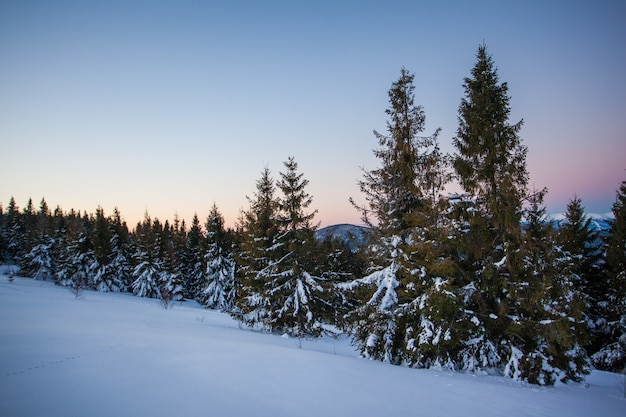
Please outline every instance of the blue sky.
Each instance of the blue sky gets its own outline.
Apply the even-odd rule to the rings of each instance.
[[[266,164],[276,178],[288,156],[294,156],[307,180],[321,226],[344,222],[359,223],[358,213],[348,204],[348,197],[359,198],[360,167],[377,168],[371,149],[377,145],[371,130],[385,131],[388,89],[404,66],[415,75],[416,102],[424,107],[427,119],[425,135],[441,127],[441,147],[451,153],[463,81],[474,64],[477,46],[485,41],[511,96],[511,123],[525,119],[520,135],[529,149],[528,168],[536,188],[548,187],[548,212],[561,212],[576,192],[589,212],[609,212],[621,181],[626,180],[626,47],[626,3],[619,1],[580,2],[574,1],[394,1],[244,2],[240,1],[44,2],[0,0],[0,131],[1,157],[0,201],[5,207],[12,195],[22,208],[31,196],[37,205],[43,196],[49,205],[93,212],[99,204],[109,214],[116,205],[132,227],[146,210],[154,217],[171,220],[176,213],[188,222],[195,211],[203,220],[215,202],[231,226],[255,189],[255,182]]]

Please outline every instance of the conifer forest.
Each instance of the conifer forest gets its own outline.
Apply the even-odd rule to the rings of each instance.
[[[377,168],[361,172],[359,198],[350,199],[368,232],[359,242],[319,237],[307,181],[294,157],[288,157],[277,176],[266,166],[256,181],[255,190],[233,228],[227,228],[216,204],[204,218],[161,220],[146,214],[142,221],[130,228],[118,210],[106,214],[100,206],[92,213],[49,207],[43,198],[37,207],[31,199],[21,208],[12,197],[6,207],[0,206],[0,263],[14,266],[18,274],[68,287],[79,297],[81,291],[123,292],[158,299],[163,307],[193,299],[207,308],[221,310],[254,329],[309,339],[325,334],[348,333],[364,358],[416,368],[439,368],[467,372],[487,371],[539,385],[582,380],[591,368],[621,372],[626,367],[626,180],[617,191],[609,230],[601,233],[591,228],[581,200],[574,196],[558,225],[548,219],[543,201],[548,189],[530,189],[522,132],[523,121],[511,121],[507,82],[500,82],[495,64],[485,45],[478,47],[475,64],[464,81],[452,154],[441,152],[438,131],[424,132],[426,113],[415,101],[414,76],[404,67],[388,91],[387,130],[374,133]],[[455,180],[464,192],[449,196],[445,190]]]

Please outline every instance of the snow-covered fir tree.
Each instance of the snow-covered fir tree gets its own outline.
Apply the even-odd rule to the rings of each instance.
[[[568,264],[568,257],[557,243],[553,226],[547,219],[543,202],[546,189],[530,193],[528,207],[525,214],[526,222],[522,244],[515,260],[511,261],[511,273],[508,280],[507,296],[509,321],[502,343],[509,347],[509,376],[540,385],[551,385],[557,382],[580,381],[588,371],[588,359],[583,347],[587,328],[583,313],[583,300],[576,284],[577,274]]]
[[[457,216],[465,225],[456,240],[459,265],[467,282],[464,309],[467,334],[461,354],[464,369],[481,370],[490,369],[533,383],[548,385],[559,381],[580,380],[587,371],[586,353],[583,349],[585,334],[582,298],[575,285],[576,275],[565,263],[567,258],[557,243],[552,228],[545,220],[543,202],[544,191],[529,193],[527,188],[526,149],[519,136],[522,121],[512,125],[508,121],[510,110],[507,84],[499,82],[497,72],[484,44],[478,48],[476,65],[464,83],[465,93],[459,108],[459,126],[454,143],[457,150],[454,161],[454,167],[462,186],[472,200],[464,209],[457,211]],[[521,221],[524,214],[528,223],[523,229]],[[523,206],[526,200],[531,203],[525,213]]]
[[[138,224],[135,231],[136,247],[136,251],[134,257],[135,266],[132,272],[133,281],[132,286],[133,293],[140,297],[157,298],[161,298],[162,274],[164,270],[164,266],[161,252],[163,244],[162,239],[162,226],[158,219],[152,220],[146,212],[143,222]]]
[[[299,337],[320,335],[322,329],[321,317],[329,303],[324,300],[325,294],[322,279],[316,275],[315,251],[317,246],[314,236],[315,227],[310,224],[316,212],[306,212],[313,200],[306,191],[308,182],[298,170],[298,165],[292,157],[285,162],[286,172],[282,173],[278,186],[282,194],[281,198],[275,197],[275,186],[266,167],[257,185],[257,191],[250,201],[250,210],[243,215],[242,229],[245,235],[238,274],[241,284],[241,295],[236,316],[247,325],[259,325],[266,329]]]
[[[364,277],[350,282],[337,284],[337,290],[342,291],[360,291],[363,295],[371,293],[363,288],[373,288],[373,294],[363,303],[346,315],[346,323],[348,327],[352,331],[355,343],[359,348],[364,357],[392,363],[400,363],[401,335],[396,322],[398,299],[397,289],[400,284],[397,275],[400,266],[394,258],[391,264]]]
[[[440,152],[437,141],[438,131],[430,137],[417,136],[424,130],[425,117],[423,109],[414,103],[413,76],[403,68],[400,76],[389,91],[390,106],[386,111],[389,117],[386,135],[375,132],[380,148],[373,152],[381,163],[381,168],[364,172],[364,178],[359,184],[368,204],[359,208],[364,222],[373,227],[378,237],[370,251],[378,257],[377,265],[373,265],[369,275],[351,282],[338,285],[338,289],[361,299],[361,305],[346,316],[347,327],[353,332],[356,342],[364,356],[397,364],[407,362],[416,366],[426,366],[442,362],[426,352],[432,349],[420,345],[444,343],[450,339],[450,333],[441,327],[429,312],[438,310],[432,303],[441,301],[441,297],[426,295],[438,293],[446,295],[451,292],[441,284],[454,282],[448,278],[449,270],[440,267],[440,258],[445,259],[443,253],[436,257],[433,271],[428,271],[426,262],[435,244],[433,236],[442,237],[440,219],[443,208],[439,195],[450,177],[447,168],[447,157]]]
[[[464,225],[461,233],[457,234],[460,255],[458,259],[465,278],[465,293],[466,327],[468,331],[461,354],[462,367],[469,370],[491,369],[502,369],[511,355],[511,348],[504,330],[510,322],[507,306],[508,282],[512,273],[521,242],[521,218],[528,177],[526,169],[526,147],[522,145],[519,134],[523,121],[510,125],[509,120],[510,109],[507,83],[501,83],[492,59],[483,43],[478,49],[477,61],[464,83],[464,94],[459,107],[459,126],[453,143],[457,151],[453,163],[457,176],[470,201],[464,210],[457,211],[458,219]]]
[[[230,252],[230,240],[224,226],[224,219],[217,206],[214,204],[208,216],[206,226],[206,236],[205,240],[206,244],[205,263],[206,267],[205,280],[202,284],[199,294],[199,301],[203,304],[210,308],[230,311],[233,306],[235,295],[235,284],[234,280],[235,266],[235,262]]]
[[[319,335],[322,329],[321,318],[326,307],[325,292],[322,279],[315,275],[317,242],[314,237],[315,226],[311,223],[317,211],[307,212],[313,198],[305,191],[309,182],[298,170],[298,164],[291,156],[284,164],[286,171],[281,173],[277,186],[282,191],[282,197],[279,202],[279,232],[273,239],[274,243],[269,264],[259,273],[266,283],[266,290],[271,302],[269,324],[273,330],[287,333],[298,337]]]
[[[179,294],[176,298],[181,300],[188,297],[186,288],[188,277],[188,266],[185,262],[185,252],[187,237],[187,233],[185,221],[180,219],[177,213],[175,213],[173,222],[171,226],[169,235],[170,243],[169,243],[173,265],[172,268],[177,276],[176,283],[180,288]]]
[[[109,266],[111,273],[119,283],[120,291],[128,291],[129,286],[131,285],[132,251],[130,244],[129,230],[119,211],[116,206],[112,215],[109,220],[111,231],[111,237],[110,242],[111,254]]]
[[[181,263],[180,268],[183,287],[183,296],[188,299],[198,299],[200,290],[205,279],[206,268],[204,262],[202,250],[203,242],[202,229],[198,215],[195,213],[192,219],[191,226],[184,239],[184,245],[181,249],[180,260]]]
[[[176,250],[174,231],[167,220],[166,220],[161,231],[157,226],[157,234],[160,231],[158,242],[159,256],[162,262],[162,269],[160,273],[160,279],[159,288],[161,305],[167,309],[173,301],[177,301],[183,299],[183,281],[180,273],[180,269],[179,265],[180,259]]]
[[[53,235],[54,227],[51,215],[45,199],[41,199],[40,210],[35,214],[28,212],[27,216],[29,217],[28,225],[29,229],[25,231],[24,236],[28,236],[29,243],[27,246],[32,246],[31,250],[24,253],[22,262],[22,273],[27,276],[44,280],[53,278],[56,272],[56,262],[54,258],[54,253],[56,242]]]
[[[96,210],[92,239],[93,249],[95,260],[90,276],[91,286],[98,291],[105,292],[118,292],[125,291],[127,278],[126,280],[125,274],[129,271],[125,264],[126,260],[121,248],[120,236],[109,218],[105,217],[103,209],[99,206]]]
[[[7,262],[16,264],[20,262],[20,258],[23,252],[22,245],[22,237],[24,228],[18,206],[12,196],[6,210],[6,220],[4,226],[5,243],[6,247],[5,258]]]
[[[61,256],[61,263],[56,275],[56,282],[60,285],[72,288],[77,297],[82,290],[90,286],[90,278],[93,273],[96,260],[88,234],[81,230],[78,235],[74,240],[70,235],[67,239],[65,249]]]
[[[277,248],[274,244],[274,238],[279,234],[279,225],[277,220],[279,207],[279,201],[276,195],[276,188],[272,177],[269,168],[265,167],[260,177],[256,182],[256,191],[252,197],[247,197],[249,204],[249,209],[241,214],[238,227],[240,233],[242,237],[239,247],[236,272],[236,288],[238,295],[235,302],[235,307],[231,313],[237,319],[248,326],[269,329],[270,300],[266,292],[266,281],[262,271],[269,266],[272,254]]]
[[[30,252],[26,255],[28,271],[27,274],[35,279],[45,280],[54,278],[56,270],[52,253],[54,242],[52,238],[47,237],[44,242],[38,243],[34,246]]]
[[[29,198],[27,204],[23,209],[20,218],[20,222],[22,226],[19,245],[20,249],[19,255],[21,270],[28,271],[29,265],[28,255],[32,249],[40,240],[41,236],[38,230],[38,217],[33,204],[32,198]]]
[[[597,368],[621,372],[626,371],[626,181],[622,181],[612,208],[614,218],[611,222],[609,234],[606,238],[605,296],[601,305],[605,312],[604,335],[602,339],[600,350],[593,354],[592,359],[593,363]]]
[[[6,237],[6,228],[5,226],[6,222],[4,209],[2,203],[0,203],[0,263],[5,262],[6,258],[6,249],[7,245],[5,235]]]
[[[604,307],[606,291],[604,287],[605,277],[602,272],[602,254],[601,239],[597,232],[593,230],[591,225],[592,219],[585,214],[581,199],[576,196],[568,202],[564,219],[558,223],[557,238],[557,244],[562,252],[562,269],[566,268],[572,274],[576,288],[582,294],[584,305],[584,312],[587,322],[589,340],[585,345],[590,354],[596,351],[601,347],[601,341],[606,329],[606,324]]]
[[[390,235],[408,228],[405,215],[418,209],[422,202],[417,183],[418,171],[417,162],[420,155],[418,151],[425,138],[416,136],[424,130],[425,115],[421,106],[414,104],[414,76],[402,67],[400,78],[392,86],[388,93],[390,106],[386,111],[389,117],[386,135],[373,131],[380,147],[374,150],[374,154],[381,164],[380,168],[369,171],[364,170],[364,178],[359,181],[359,186],[367,202],[367,206],[355,205],[361,213],[363,222],[372,227],[372,220],[376,220],[376,227],[385,235]]]

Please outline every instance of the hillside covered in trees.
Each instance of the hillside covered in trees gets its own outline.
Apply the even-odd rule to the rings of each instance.
[[[389,90],[387,131],[374,133],[378,145],[373,152],[380,164],[375,170],[364,170],[359,185],[366,204],[353,203],[370,229],[368,244],[353,246],[339,239],[315,239],[315,212],[309,209],[313,199],[307,192],[308,182],[294,158],[288,158],[277,178],[265,167],[234,229],[228,229],[216,204],[202,223],[196,214],[189,225],[180,219],[161,221],[148,215],[131,230],[117,210],[108,216],[100,207],[92,214],[49,208],[43,198],[37,208],[31,199],[21,210],[12,198],[6,208],[0,206],[0,262],[19,266],[20,274],[70,287],[77,294],[86,289],[129,293],[159,299],[166,308],[173,301],[194,299],[208,308],[224,311],[251,327],[298,337],[316,337],[325,332],[348,332],[364,357],[395,364],[421,368],[433,367],[470,372],[487,371],[542,385],[582,380],[591,366],[620,372],[626,365],[626,180],[618,191],[609,232],[601,237],[592,230],[581,200],[574,196],[558,229],[547,219],[543,202],[547,189],[529,189],[526,162],[527,150],[520,135],[523,121],[511,123],[507,83],[500,81],[492,59],[482,44],[465,84],[458,112],[459,125],[453,141],[455,153],[447,156],[439,148],[439,130],[423,136],[426,114],[415,101],[413,75],[404,68]],[[445,195],[446,186],[456,179],[465,193],[453,198]]]

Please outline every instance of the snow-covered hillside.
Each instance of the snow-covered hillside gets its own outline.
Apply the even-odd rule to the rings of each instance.
[[[501,377],[410,369],[358,358],[346,338],[301,340],[242,329],[227,315],[205,309],[192,302],[179,303],[166,311],[155,299],[144,299],[127,294],[83,292],[78,299],[67,288],[55,287],[52,283],[22,278],[10,282],[5,275],[0,278],[0,416],[322,416],[591,416],[624,416],[626,406],[622,376],[594,371],[584,384],[559,385],[551,388],[523,385]]]

